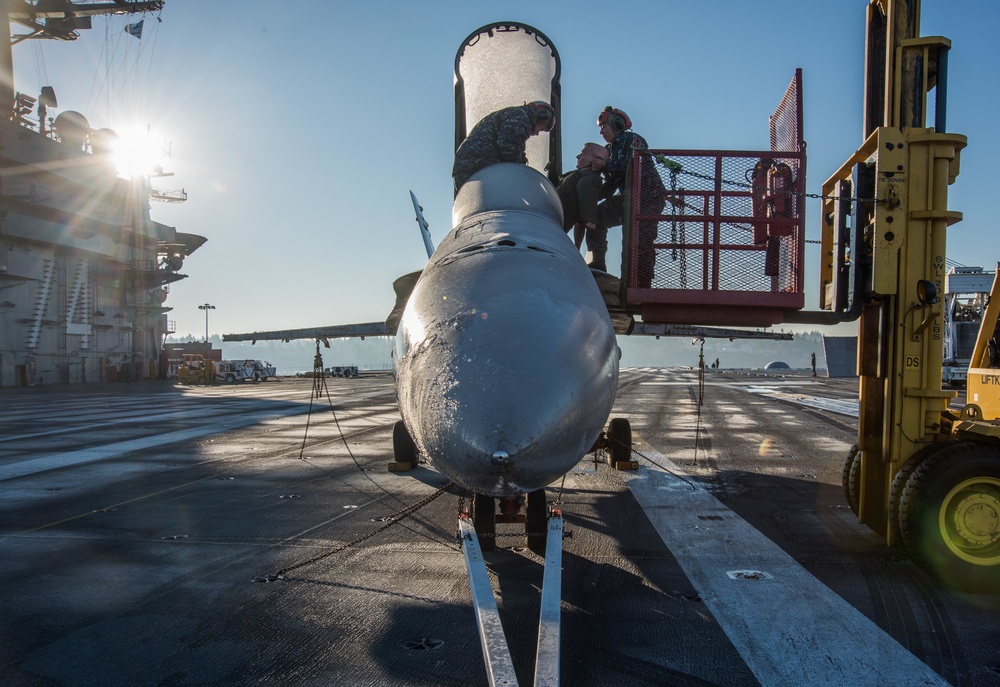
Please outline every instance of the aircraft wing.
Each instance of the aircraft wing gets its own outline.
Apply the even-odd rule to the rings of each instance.
[[[635,321],[632,315],[622,309],[620,299],[621,281],[612,275],[601,273],[594,273],[611,317],[615,333],[619,335],[640,336],[670,336],[694,338],[763,339],[791,340],[792,334],[781,332],[742,330],[713,327],[674,325],[652,325]],[[288,330],[264,331],[223,335],[223,341],[255,341],[271,340],[286,341],[306,339],[323,341],[328,348],[328,339],[345,338],[364,338],[370,336],[394,336],[407,301],[422,271],[416,271],[397,278],[393,283],[396,299],[394,307],[384,322],[375,322],[317,327]],[[433,253],[434,249],[429,230],[420,205],[414,193],[410,190],[410,195],[422,239],[429,259]]]
[[[383,322],[365,323],[328,326],[309,328],[230,334],[223,335],[223,341],[252,341],[274,340],[287,341],[305,339],[324,341],[337,338],[359,338],[363,339],[367,336],[389,336],[393,334]]]

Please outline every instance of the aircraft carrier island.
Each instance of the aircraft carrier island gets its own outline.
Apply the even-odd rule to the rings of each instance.
[[[150,201],[184,202],[187,192],[156,188],[152,172],[122,178],[114,162],[118,133],[95,125],[79,112],[60,108],[56,88],[44,85],[40,93],[21,93],[13,89],[12,47],[8,42],[0,55],[0,110],[12,114],[0,119],[0,387],[156,378],[165,374],[161,353],[165,336],[173,331],[167,303],[170,284],[187,277],[181,272],[185,259],[207,239],[157,222],[150,217]],[[50,3],[50,12],[31,2],[4,2],[0,8],[0,26],[13,26],[13,43],[42,39],[73,40],[80,30],[90,28],[91,17],[98,14],[151,12],[163,6],[161,1],[118,3]]]

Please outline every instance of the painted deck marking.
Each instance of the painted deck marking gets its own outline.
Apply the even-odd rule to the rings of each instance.
[[[826,411],[857,418],[859,413],[859,402],[855,400],[842,400],[774,390],[773,386],[749,386],[745,389],[750,393],[756,394]]]
[[[866,686],[878,687],[932,685],[948,686],[947,682],[866,617],[806,571],[794,559],[704,489],[654,467],[642,466],[637,473],[624,473],[629,488],[703,600],[749,668],[765,687]],[[652,460],[682,473],[670,460],[654,451],[648,454]],[[729,575],[741,571],[761,571],[766,575]],[[710,523],[698,518],[706,515],[714,516]]]
[[[293,406],[284,409],[276,408],[234,416],[218,422],[195,428],[159,434],[144,438],[123,441],[95,447],[59,453],[0,466],[0,481],[21,477],[49,470],[64,468],[103,460],[151,447],[189,440],[255,424],[274,418],[308,413],[308,406]]]

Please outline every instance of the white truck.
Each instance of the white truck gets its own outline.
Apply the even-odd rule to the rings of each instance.
[[[216,362],[215,369],[215,378],[216,382],[223,382],[231,384],[245,381],[253,379],[254,368],[246,363],[250,361],[224,361]]]
[[[251,375],[252,381],[266,381],[271,377],[276,377],[276,367],[267,361],[257,360],[246,360],[245,362],[252,370]]]

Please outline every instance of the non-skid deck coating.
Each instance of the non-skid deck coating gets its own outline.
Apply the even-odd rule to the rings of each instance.
[[[3,390],[0,434],[0,685],[485,685],[486,679],[463,558],[454,535],[463,495],[451,489],[399,523],[376,533],[398,510],[434,494],[447,481],[425,465],[410,473],[390,473],[392,423],[399,418],[390,376],[326,380],[330,398],[313,398],[313,380],[286,379],[254,385],[190,388],[154,383]],[[841,468],[857,429],[850,410],[857,382],[794,376],[708,375],[700,407],[697,374],[692,370],[624,369],[614,416],[629,417],[641,469],[621,474],[588,457],[548,492],[566,516],[562,582],[561,676],[563,685],[1000,685],[1000,599],[949,592],[858,523],[841,496]],[[499,525],[500,549],[485,556],[520,684],[531,684],[543,567],[513,525]],[[252,581],[285,569],[282,579],[268,583]]]

